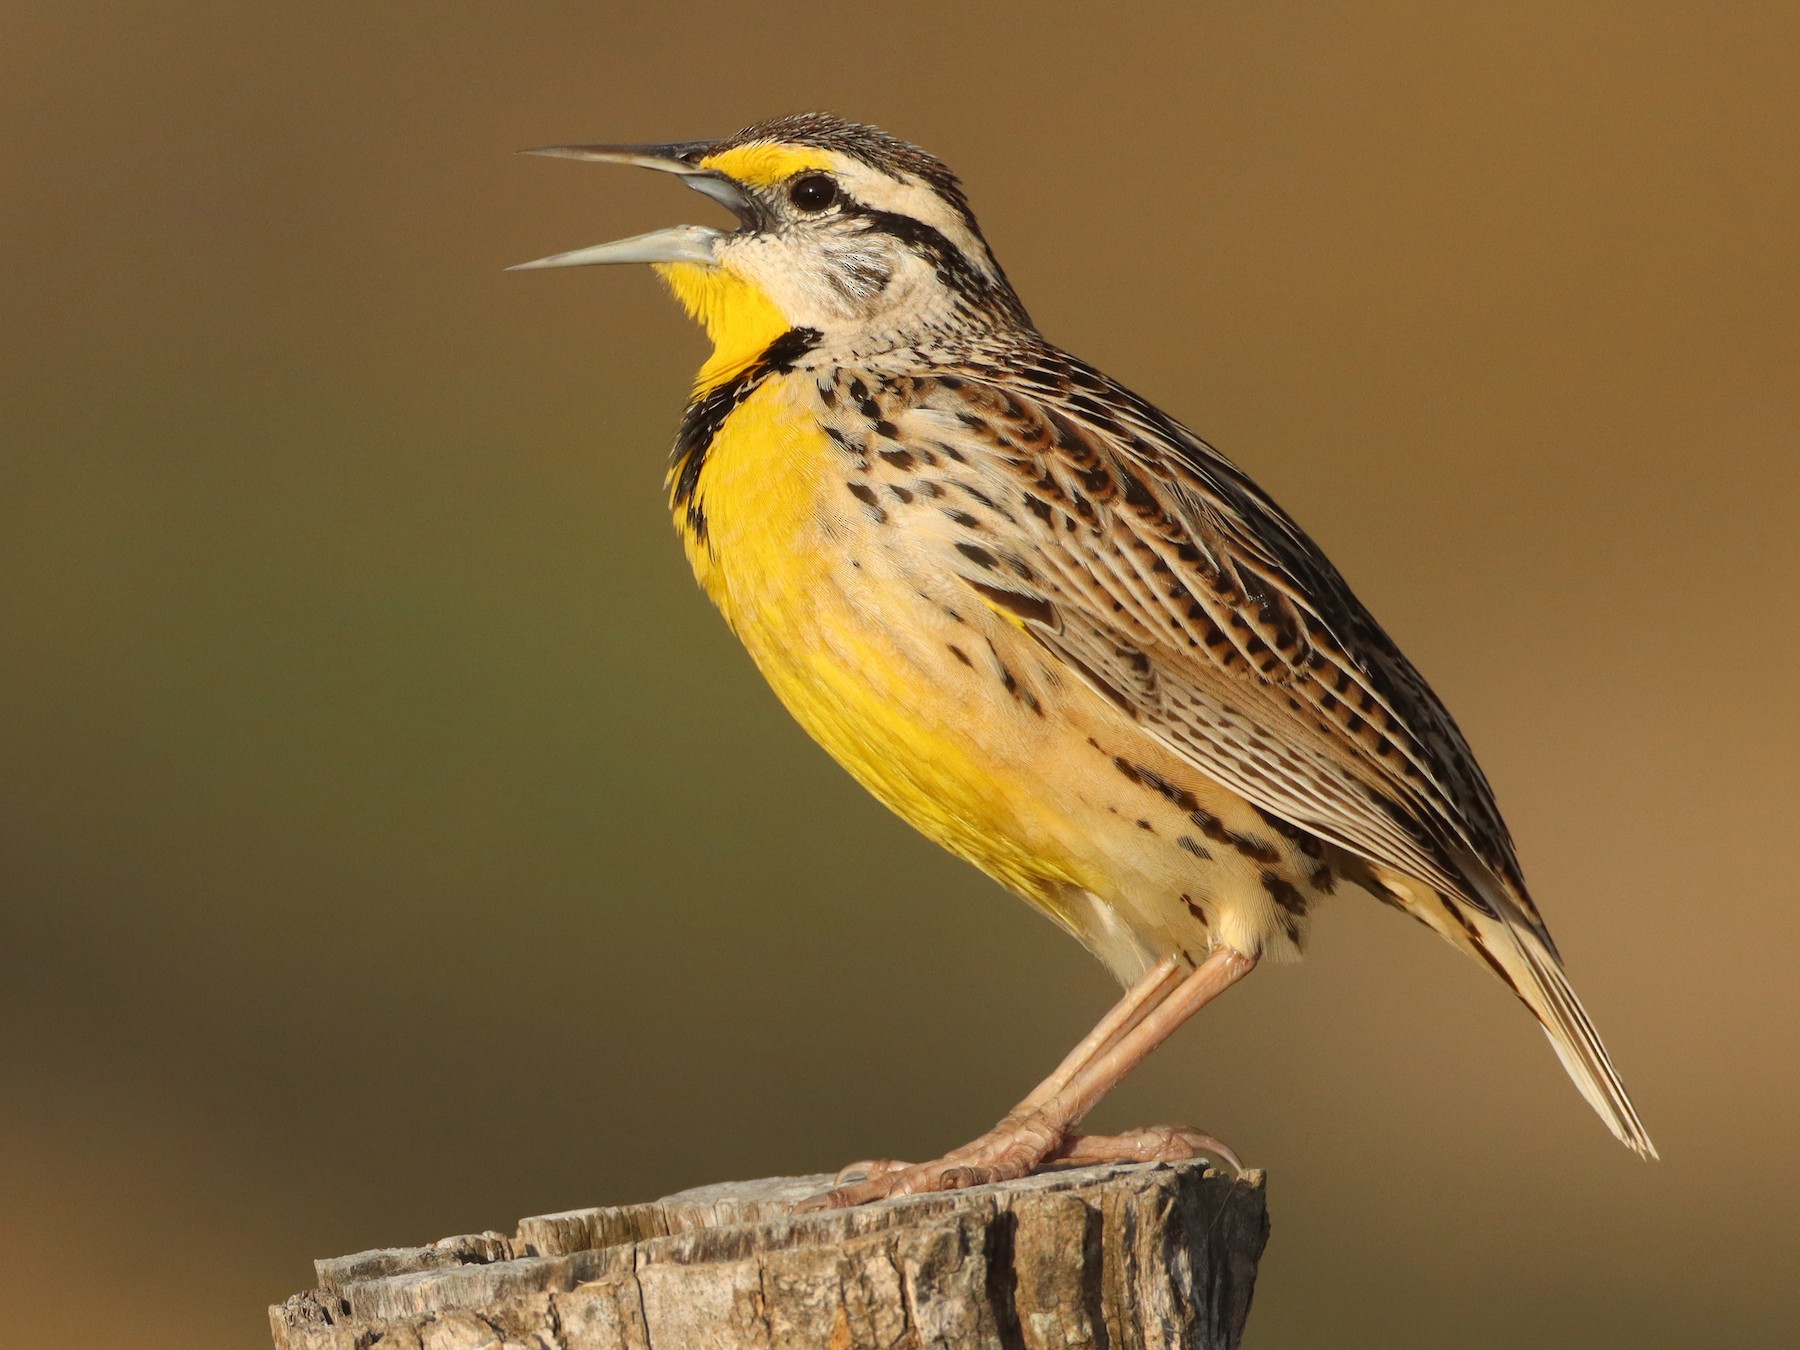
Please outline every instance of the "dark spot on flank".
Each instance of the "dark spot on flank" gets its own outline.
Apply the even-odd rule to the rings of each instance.
[[[1055,609],[1049,601],[1002,588],[970,580],[965,582],[992,604],[1006,612],[1026,621],[1036,622],[1052,628],[1056,626],[1057,618]]]
[[[1209,861],[1213,860],[1213,855],[1202,845],[1190,836],[1185,834],[1178,837],[1177,842],[1178,846],[1198,859]]]
[[[1198,803],[1192,793],[1184,789],[1144,766],[1139,765],[1134,768],[1142,781],[1182,811],[1193,812],[1198,810]]]
[[[862,483],[853,483],[848,485],[849,492],[870,509],[877,523],[885,523],[888,519],[887,512],[879,505],[876,495],[872,489]]]
[[[1115,756],[1112,761],[1116,770],[1130,782],[1142,786],[1143,780],[1138,770],[1129,761],[1122,757]]]
[[[944,508],[944,514],[957,525],[967,529],[980,530],[983,523],[975,516],[965,511],[955,508]]]
[[[966,483],[958,482],[954,485],[979,504],[992,510],[999,510],[998,504],[985,493]]]
[[[896,439],[898,434],[896,425],[889,420],[877,418],[873,424],[873,428],[877,434],[887,439]]]
[[[1276,904],[1288,913],[1298,917],[1304,917],[1308,909],[1307,901],[1298,889],[1282,878],[1266,870],[1261,877],[1262,884]]]
[[[1314,889],[1329,895],[1335,891],[1336,876],[1328,864],[1321,864],[1309,875],[1308,882]]]
[[[1324,843],[1311,833],[1272,813],[1256,808],[1258,814],[1270,827],[1285,838],[1309,858],[1318,859],[1324,856]]]
[[[999,564],[998,559],[986,549],[976,545],[959,541],[956,545],[957,550],[976,565],[988,570],[998,570]]]
[[[968,667],[973,668],[973,662],[965,652],[959,647],[954,644],[947,644],[949,651],[963,664]]]
[[[1139,829],[1151,833],[1155,833],[1153,826],[1147,819],[1140,818],[1135,822]]]
[[[1249,836],[1240,834],[1226,828],[1220,819],[1200,807],[1189,812],[1189,818],[1208,838],[1231,847],[1241,854],[1263,865],[1269,865],[1279,862],[1280,854],[1272,845]]]
[[[1017,696],[1019,685],[1016,678],[999,654],[990,640],[987,644],[1003,686],[1010,695]]]
[[[915,462],[915,458],[910,452],[903,449],[888,449],[879,452],[879,457],[896,469],[903,471],[911,469]]]
[[[1190,915],[1204,927],[1208,926],[1208,921],[1204,910],[1190,895],[1183,893],[1180,898]]]
[[[1052,524],[1054,512],[1049,503],[1034,495],[1026,495],[1024,499],[1028,509],[1042,521],[1046,524]]]
[[[914,494],[908,489],[896,484],[888,484],[888,490],[901,504],[911,504],[914,499]]]
[[[1218,817],[1199,807],[1197,804],[1189,810],[1189,818],[1206,836],[1215,842],[1229,844],[1234,836],[1226,829]]]

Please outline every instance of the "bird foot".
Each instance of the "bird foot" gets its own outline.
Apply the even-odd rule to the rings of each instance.
[[[801,1202],[795,1212],[846,1208],[898,1196],[946,1191],[1020,1178],[1030,1173],[1061,1147],[1069,1135],[1068,1128],[1035,1111],[1021,1115],[1009,1115],[984,1135],[932,1162],[913,1164],[882,1160],[851,1164],[839,1173],[836,1186]]]
[[[1110,1136],[1076,1134],[1036,1112],[1022,1116],[1009,1116],[988,1133],[934,1161],[916,1165],[887,1159],[851,1163],[837,1174],[835,1187],[800,1202],[795,1212],[846,1208],[903,1195],[939,1192],[1018,1179],[1041,1169],[1081,1167],[1112,1162],[1186,1161],[1209,1155],[1220,1159],[1241,1175],[1244,1169],[1233,1151],[1214,1137],[1187,1126],[1153,1126]]]

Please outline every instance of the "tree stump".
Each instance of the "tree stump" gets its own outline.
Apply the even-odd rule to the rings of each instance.
[[[1239,1344],[1268,1227],[1261,1173],[1233,1180],[1198,1163],[1115,1165],[1047,1173],[1010,1183],[797,1216],[792,1205],[829,1184],[830,1177],[784,1178],[706,1186],[652,1202],[526,1218],[511,1238],[493,1232],[448,1238],[429,1246],[372,1251],[316,1262],[319,1286],[269,1310],[276,1350],[739,1350],[955,1347],[1229,1350]]]

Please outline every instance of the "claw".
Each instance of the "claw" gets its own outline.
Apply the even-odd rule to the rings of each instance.
[[[834,1184],[841,1186],[848,1183],[875,1180],[906,1169],[912,1164],[886,1159],[854,1161],[841,1169],[834,1178]]]

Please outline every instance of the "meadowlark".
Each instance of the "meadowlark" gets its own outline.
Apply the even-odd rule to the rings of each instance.
[[[1199,1131],[1169,1126],[1105,1138],[1076,1132],[1100,1097],[1183,1021],[1263,961],[1297,957],[1313,910],[1346,883],[1404,911],[1485,964],[1537,1017],[1574,1083],[1619,1140],[1646,1157],[1655,1151],[1579,999],[1526,885],[1490,788],[1451,715],[1306,534],[1237,467],[1169,415],[1041,337],[988,246],[956,176],[932,155],[875,128],[810,113],[761,123],[717,142],[549,147],[529,152],[671,172],[736,215],[735,231],[689,224],[522,264],[526,268],[649,262],[714,343],[679,427],[667,479],[670,506],[695,575],[789,711],[861,784],[913,826],[1041,909],[1105,963],[1128,991],[1079,1047],[989,1133],[929,1164],[855,1164],[818,1203],[834,1206],[1016,1177],[1043,1165],[1227,1151]]]

